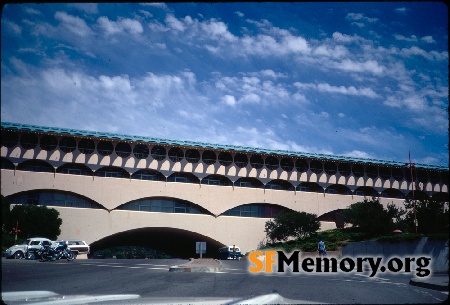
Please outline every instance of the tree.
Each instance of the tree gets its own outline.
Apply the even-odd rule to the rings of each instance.
[[[287,212],[282,212],[278,213],[274,219],[265,223],[265,231],[268,238],[272,241],[285,241],[290,237],[301,238],[305,236],[308,236],[313,233],[320,229],[320,223],[318,219],[317,220],[317,215],[304,212],[291,211]]]
[[[389,233],[396,229],[393,219],[396,219],[396,222],[401,220],[401,216],[406,212],[402,209],[397,207],[393,204],[388,204],[387,209],[383,207],[378,198],[374,197],[371,200],[365,199],[361,202],[357,202],[350,205],[347,209],[343,210],[343,215],[346,223],[350,223],[355,227],[359,227],[361,231],[369,236],[374,236]]]
[[[406,213],[406,223],[410,232],[415,232],[414,221],[414,205],[415,203],[416,217],[418,224],[418,232],[428,234],[445,233],[449,233],[449,219],[448,200],[440,199],[425,199],[411,200],[409,199],[405,201]]]
[[[5,226],[9,217],[10,211],[10,203],[2,194],[1,196],[1,204],[2,222],[2,230],[6,230]]]
[[[20,205],[16,205],[11,211],[7,223],[7,229],[11,230],[18,224],[20,231],[17,235],[22,238],[36,237],[34,236],[45,237],[54,241],[61,232],[60,227],[62,223],[62,219],[59,216],[59,212],[52,208],[48,208],[45,206],[41,206],[26,204],[22,204]]]

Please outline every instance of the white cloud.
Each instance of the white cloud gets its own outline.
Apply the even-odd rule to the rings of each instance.
[[[384,72],[385,68],[376,61],[374,60],[368,60],[361,62],[356,61],[349,59],[345,59],[340,62],[335,62],[332,67],[342,70],[352,72],[356,72],[361,73],[368,72],[376,75],[380,75]]]
[[[185,29],[185,27],[182,22],[181,22],[171,14],[168,14],[166,17],[165,21],[168,26],[172,29],[174,30],[183,32]]]
[[[436,43],[436,42],[433,38],[432,36],[425,36],[421,38],[421,40],[426,42],[429,43]]]
[[[380,96],[370,88],[365,87],[361,88],[357,88],[353,86],[346,87],[344,86],[333,86],[327,83],[321,83],[317,84],[297,82],[293,85],[299,89],[304,89],[315,90],[320,92],[333,93],[338,93],[346,95],[363,96],[370,98],[377,98]]]
[[[143,32],[143,28],[140,22],[136,20],[134,20],[127,18],[122,18],[115,22],[108,19],[108,17],[103,16],[98,18],[97,22],[100,28],[104,31],[106,35],[112,35],[127,32],[131,34],[139,34]]]
[[[230,95],[226,95],[222,97],[222,102],[229,106],[235,106],[236,104],[236,100],[234,96]]]
[[[399,40],[411,42],[417,42],[418,40],[416,36],[414,35],[409,36],[411,37],[406,37],[402,35],[398,34],[395,34],[394,36],[396,40]]]
[[[61,26],[66,29],[75,34],[83,37],[87,36],[91,34],[91,31],[84,20],[78,17],[70,15],[64,12],[59,11],[57,12],[56,12],[54,17],[61,22]]]

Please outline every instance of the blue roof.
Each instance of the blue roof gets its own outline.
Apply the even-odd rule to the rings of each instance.
[[[88,131],[84,130],[50,127],[23,124],[7,122],[1,122],[1,128],[10,129],[14,129],[22,131],[38,132],[60,134],[107,139],[114,140],[131,141],[149,143],[163,145],[169,145],[218,150],[223,150],[247,153],[252,153],[284,156],[306,158],[333,161],[342,161],[347,162],[369,164],[400,167],[405,167],[405,162],[389,161],[376,159],[362,158],[334,155],[330,155],[282,150],[275,150],[241,146],[237,146],[188,141],[182,141],[156,138],[144,136],[135,136],[122,134],[103,132]],[[448,171],[448,167],[434,165],[420,164],[415,163],[415,167],[419,168],[435,170],[443,170]]]

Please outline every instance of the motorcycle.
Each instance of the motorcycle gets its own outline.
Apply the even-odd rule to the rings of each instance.
[[[59,243],[56,247],[48,246],[41,246],[40,250],[36,253],[36,256],[39,256],[42,261],[49,261],[49,260],[53,261],[61,259],[67,259],[67,261],[72,261],[76,258],[66,243]]]

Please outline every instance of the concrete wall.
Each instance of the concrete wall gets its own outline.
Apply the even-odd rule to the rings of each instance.
[[[348,244],[341,249],[342,255],[343,257],[347,256],[348,257],[381,256],[387,258],[391,257],[422,256],[431,257],[431,269],[435,272],[448,271],[449,249],[449,245],[448,241],[434,240],[429,240],[426,236],[418,240],[410,242],[403,241],[403,242],[396,243],[373,241],[356,242]]]

